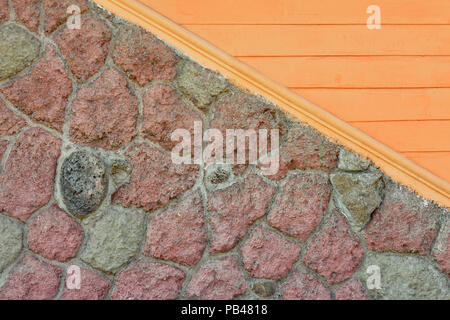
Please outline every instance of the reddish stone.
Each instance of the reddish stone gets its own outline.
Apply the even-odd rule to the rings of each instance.
[[[113,56],[114,62],[128,74],[131,79],[136,80],[141,86],[145,85],[148,81],[157,80],[166,80],[170,81],[174,79],[176,73],[175,66],[178,61],[177,55],[166,45],[151,34],[140,28],[135,27],[121,29],[118,39],[117,45],[114,51]]]
[[[191,298],[193,297],[204,300],[229,300],[246,292],[247,284],[244,273],[239,266],[239,263],[237,258],[233,256],[210,260],[201,265],[197,271],[193,276],[186,290],[186,295]]]
[[[143,143],[136,144],[129,148],[126,155],[132,168],[132,172],[130,178],[130,183],[124,185],[115,192],[113,196],[113,202],[118,202],[127,207],[134,206],[140,207],[148,210],[152,210],[164,206],[194,185],[198,174],[198,166],[194,165],[177,165],[172,163],[171,156],[161,151],[154,147]]]
[[[26,127],[26,122],[20,117],[14,113],[14,112],[7,108],[6,104],[0,100],[0,136],[8,136],[13,135],[20,131],[25,125]]]
[[[438,228],[437,214],[431,204],[425,204],[409,190],[405,188],[396,186],[390,186],[385,191],[386,196],[381,206],[372,214],[372,219],[366,227],[365,236],[369,249],[376,251],[392,251],[408,253],[416,253],[425,254],[429,253],[432,243],[435,238]]]
[[[303,172],[291,176],[282,190],[275,199],[273,207],[268,216],[268,224],[294,237],[303,242],[307,240],[311,233],[315,230],[328,206],[331,192],[331,188],[328,175],[324,173],[308,172]]]
[[[211,252],[224,252],[233,248],[246,234],[249,228],[253,223],[264,215],[276,188],[268,184],[260,177],[255,174],[251,174],[242,182],[236,183],[225,189],[208,193],[208,209],[211,227]]]
[[[269,176],[272,179],[279,180],[285,177],[286,173],[290,170],[296,169],[301,170],[311,169],[329,172],[337,168],[338,156],[339,151],[336,145],[326,140],[324,137],[308,128],[299,125],[290,129],[288,138],[282,145],[280,149],[280,167],[277,174]]]
[[[26,131],[20,135],[13,146],[7,161],[5,165],[5,169],[0,177],[0,211],[5,211],[10,215],[23,221],[27,220],[32,213],[49,202],[53,188],[56,171],[57,161],[60,154],[61,141],[49,133],[39,128],[33,128]]]
[[[280,288],[283,299],[288,300],[331,300],[331,294],[328,288],[319,281],[319,280],[309,273],[301,269],[296,269],[293,273],[281,286]]]
[[[0,300],[48,300],[55,297],[59,289],[62,270],[61,268],[39,260],[29,254],[25,254],[21,262],[14,267],[8,276],[5,283],[0,290]]]
[[[2,162],[3,156],[6,151],[6,150],[8,146],[9,142],[5,140],[0,140],[0,163]]]
[[[136,134],[136,127],[138,112],[138,100],[132,93],[128,87],[127,81],[120,73],[110,67],[97,79],[93,83],[81,88],[72,104],[72,113],[70,121],[70,137],[72,141],[98,148],[111,149],[116,149],[130,142]]]
[[[163,300],[176,299],[179,295],[182,286],[185,279],[185,273],[178,268],[168,265],[140,260],[124,270],[119,275],[113,292],[111,296],[112,300]]]
[[[12,104],[27,115],[33,120],[44,124],[61,132],[65,118],[65,108],[68,98],[72,91],[72,83],[67,74],[63,63],[57,56],[53,48],[49,44],[46,49],[45,57],[27,74],[15,80],[8,86],[0,90]]]
[[[356,279],[352,279],[346,283],[336,290],[335,294],[336,300],[370,300],[370,297],[366,294],[365,290],[358,280]]]
[[[82,17],[81,22],[82,28],[78,30],[76,29],[70,29],[66,27],[60,31],[54,36],[54,40],[58,45],[73,74],[77,77],[77,79],[83,82],[95,74],[104,64],[108,53],[109,45],[111,38],[111,32],[106,24],[89,15]]]
[[[164,84],[157,84],[150,87],[144,95],[143,100],[144,107],[143,112],[143,118],[141,132],[147,138],[159,144],[170,151],[179,141],[171,141],[171,134],[177,129],[188,129],[193,137],[194,125],[194,121],[202,122],[200,115],[184,103],[176,91],[169,86]]]
[[[352,233],[350,228],[344,216],[335,210],[326,221],[319,232],[307,246],[303,261],[308,267],[314,270],[324,277],[329,283],[334,284],[343,281],[352,275],[358,267],[361,261],[364,251],[360,239]]]
[[[253,232],[242,248],[241,251],[245,268],[253,277],[279,280],[286,276],[299,257],[301,248],[295,242],[285,239],[274,232],[259,225]]]
[[[12,0],[13,5],[15,10],[16,20],[20,23],[24,25],[33,32],[37,33],[39,27],[40,17],[40,0]]]
[[[80,268],[81,276],[80,289],[69,289],[66,284],[63,292],[59,300],[101,300],[105,299],[109,289],[110,285],[110,281],[102,276],[89,270],[84,268]]]
[[[0,23],[2,23],[8,20],[9,20],[9,7],[8,0],[0,0]]]
[[[206,233],[204,221],[202,200],[201,193],[197,191],[167,208],[153,217],[150,221],[147,232],[147,240],[145,250],[145,254],[158,258],[172,261],[191,266],[195,265],[201,258],[206,245]]]
[[[435,259],[439,265],[442,270],[450,277],[450,218],[447,213],[447,217],[445,218],[435,242],[432,252],[432,255]]]
[[[74,257],[83,239],[83,230],[78,224],[56,205],[54,205],[46,210],[37,217],[31,221],[29,225],[28,244],[29,249],[48,259],[64,262]]]
[[[67,9],[72,5],[77,5],[80,9],[80,13],[86,12],[87,6],[87,0],[43,0],[43,5],[45,21],[45,32],[50,33],[52,32],[65,22],[70,14],[67,13]]]

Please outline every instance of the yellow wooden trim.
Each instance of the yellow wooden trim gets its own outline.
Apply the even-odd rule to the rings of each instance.
[[[261,96],[273,103],[293,117],[308,124],[322,133],[329,138],[370,159],[393,179],[398,182],[407,186],[425,198],[434,201],[442,206],[450,208],[450,183],[440,178],[378,141],[319,107],[221,50],[210,43],[163,16],[137,0],[93,0],[98,4],[113,13],[149,31],[202,65],[221,74],[235,84]],[[413,132],[410,138],[414,138]]]

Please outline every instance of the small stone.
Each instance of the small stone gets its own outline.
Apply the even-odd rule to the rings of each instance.
[[[190,195],[176,202],[155,216],[151,218],[147,231],[147,240],[145,248],[145,254],[156,258],[168,260],[178,263],[193,266],[201,259],[204,250],[206,246],[206,234],[201,193],[197,191]]]
[[[342,170],[347,171],[354,172],[367,170],[370,165],[369,161],[362,158],[360,156],[353,152],[345,149],[341,149],[339,156],[338,168]]]
[[[370,221],[372,213],[382,202],[382,193],[384,186],[381,174],[375,173],[361,173],[359,174],[345,173],[330,174],[330,179],[335,191],[333,195],[334,195],[335,204],[347,218],[351,224],[356,229],[361,230]]]
[[[38,56],[39,52],[40,44],[37,38],[16,25],[7,25],[0,27],[0,80],[10,78],[31,65]]]
[[[301,248],[294,242],[283,238],[274,232],[259,225],[253,232],[242,248],[241,250],[244,266],[253,277],[279,280],[285,277],[299,257]]]
[[[194,297],[203,300],[230,300],[246,292],[247,284],[244,273],[239,266],[238,258],[231,256],[220,258],[209,260],[201,265],[197,271],[193,276],[186,290],[187,297],[192,298]]]
[[[450,288],[448,284],[448,278],[439,272],[427,261],[422,257],[402,255],[386,254],[384,253],[380,254],[372,253],[366,256],[363,271],[367,270],[369,266],[379,266],[380,274],[381,289],[372,289],[368,288],[368,295],[375,299],[392,300],[450,300]],[[366,283],[369,277],[373,278],[376,273],[369,273],[363,272],[361,281]]]
[[[1,0],[0,3],[0,23],[2,23],[8,20],[9,20],[9,7],[8,0]]]
[[[106,195],[108,187],[108,179],[104,162],[96,156],[86,151],[75,151],[64,160],[61,170],[60,183],[63,201],[69,212],[76,216],[81,217],[88,215],[97,209],[103,201]]]
[[[177,75],[176,80],[177,85],[181,92],[199,109],[203,109],[211,103],[216,96],[225,91],[228,85],[226,79],[219,75],[202,67],[198,64],[191,61],[185,61],[181,67],[180,71]]]
[[[55,204],[38,216],[29,223],[28,242],[29,249],[48,259],[63,262],[67,261],[75,256],[83,240],[83,231],[81,227]]]
[[[49,133],[39,128],[32,128],[22,133],[18,138],[14,144],[5,165],[5,169],[0,176],[0,211],[4,211],[8,214],[23,221],[27,221],[31,214],[49,202],[54,185],[56,172],[57,160],[60,154],[61,141]]]
[[[125,183],[129,182],[129,178],[132,170],[128,162],[120,160],[115,160],[111,165],[111,176],[115,185],[120,186]]]
[[[39,260],[29,254],[25,254],[21,262],[18,263],[9,274],[4,284],[0,289],[0,300],[49,300],[55,297],[59,289],[62,270],[61,268]]]
[[[19,132],[22,128],[26,126],[26,122],[19,116],[14,113],[14,112],[7,108],[6,104],[0,100],[0,136],[10,136],[15,134]]]
[[[365,229],[365,239],[370,250],[377,251],[391,251],[407,253],[415,253],[426,254],[430,252],[430,249],[438,231],[438,223],[439,211],[431,204],[425,202],[418,197],[408,189],[391,183],[386,190],[386,196],[381,206],[374,213],[372,219]]]
[[[111,32],[106,24],[99,20],[89,15],[81,17],[82,29],[70,29],[66,26],[53,37],[59,47],[72,72],[81,82],[85,81],[96,73],[104,64],[108,53],[111,36]]]
[[[232,166],[228,164],[220,164],[212,163],[207,165],[206,169],[205,178],[205,185],[208,190],[212,191],[222,189],[224,189],[232,184],[234,180],[234,175]]]
[[[291,276],[282,284],[280,289],[282,296],[284,300],[331,300],[331,293],[328,288],[324,285],[316,278],[305,270],[298,268],[300,269],[295,270]]]
[[[156,263],[143,260],[139,260],[123,271],[119,275],[113,292],[111,296],[112,300],[165,300],[176,299],[179,295],[186,276],[184,272],[175,267],[159,263]]]
[[[85,268],[80,268],[81,274],[80,289],[69,289],[66,284],[63,292],[59,300],[101,300],[105,299],[109,289],[110,285],[110,281],[104,277]]]
[[[303,242],[307,240],[310,235],[319,224],[324,213],[328,206],[331,192],[331,187],[327,173],[303,172],[291,176],[282,190],[276,197],[272,208],[268,216],[268,224],[294,237]]]
[[[3,158],[4,155],[8,146],[9,142],[6,140],[0,140],[0,163],[2,162]],[[1,169],[0,171],[1,173]]]
[[[118,36],[117,45],[114,50],[113,57],[115,63],[128,74],[131,79],[136,80],[142,87],[148,82],[154,80],[165,80],[170,81],[174,79],[176,73],[175,66],[178,61],[177,55],[166,45],[148,32],[138,27],[132,27],[124,26],[120,31]]]
[[[19,223],[9,218],[0,215],[0,273],[17,258],[22,249],[22,241],[23,233],[22,228]]]
[[[72,91],[72,82],[67,74],[63,63],[58,57],[52,47],[48,44],[44,58],[27,74],[14,80],[6,87],[0,90],[13,105],[27,115],[34,121],[41,123],[61,132],[65,119],[65,110],[68,98]]]
[[[169,151],[180,142],[174,141],[171,138],[172,133],[179,129],[188,129],[193,138],[194,128],[194,121],[202,122],[200,115],[184,103],[174,89],[165,84],[157,84],[150,87],[143,96],[143,118],[141,132],[145,138],[147,138],[154,142],[159,144]]]
[[[40,21],[40,0],[12,0],[13,5],[15,10],[16,20],[20,23],[26,26],[27,28],[36,33],[38,32],[39,23]]]
[[[166,205],[171,200],[177,197],[193,186],[197,178],[198,172],[198,166],[194,165],[177,165],[172,163],[171,156],[153,147],[143,143],[141,144],[136,144],[129,148],[126,154],[127,159],[131,165],[132,169],[130,183],[124,185],[115,192],[112,199],[114,203],[120,203],[126,207],[136,206],[150,211]]]
[[[73,5],[77,6],[80,10],[79,14],[80,13],[84,13],[87,8],[87,0],[43,0],[43,2],[45,29],[44,27],[46,33],[50,33],[57,29],[60,25],[64,23],[70,15],[76,13],[73,11],[68,13],[68,8]]]
[[[87,145],[96,148],[100,148],[111,150],[121,147],[128,143],[135,137],[138,112],[138,100],[129,88],[126,80],[120,73],[113,69],[109,68],[103,72],[101,76],[92,83],[84,87],[79,90],[75,99],[72,104],[72,113],[70,121],[70,139],[75,142]]]
[[[327,218],[320,230],[313,238],[311,242],[307,246],[303,261],[306,266],[320,274],[331,284],[336,284],[350,277],[356,270],[360,264],[364,253],[361,241],[356,235],[352,233],[350,228],[344,216],[337,211],[333,211],[330,217]]]
[[[357,279],[352,279],[337,289],[335,293],[336,300],[370,300],[370,297],[366,294],[365,290],[361,284]]]
[[[238,182],[225,189],[208,193],[208,207],[211,229],[211,244],[210,248],[211,252],[225,252],[232,249],[246,234],[249,228],[253,223],[264,215],[273,195],[275,191],[275,187],[265,182],[262,178],[255,174],[250,174],[242,182]]]
[[[450,217],[449,213],[446,213],[438,235],[435,242],[432,252],[432,255],[435,259],[442,270],[444,272],[450,277]]]
[[[93,267],[104,271],[108,273],[114,273],[121,267],[137,254],[144,234],[144,215],[138,212],[130,211],[125,211],[111,207],[106,210],[101,218],[96,221],[88,230],[88,241],[86,246],[81,255],[81,259]]]
[[[254,284],[253,286],[253,290],[259,297],[264,298],[268,298],[272,296],[275,293],[276,289],[276,285],[274,282],[268,281],[264,281],[266,282],[259,282]]]

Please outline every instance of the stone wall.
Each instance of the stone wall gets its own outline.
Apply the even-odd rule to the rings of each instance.
[[[89,0],[0,0],[0,299],[168,299],[187,298],[212,299],[450,299],[450,213],[393,181],[369,161],[328,140],[312,129],[291,119],[275,106],[234,86],[221,76],[202,67],[145,31],[99,8]],[[266,177],[258,165],[173,164],[169,151],[175,146],[169,135],[179,127],[193,132],[195,120],[202,122],[204,128],[229,129],[278,129],[280,133],[280,171]],[[71,4],[79,5],[81,13],[81,30],[68,29],[66,9]],[[73,265],[81,268],[81,285],[79,289],[69,288]],[[380,289],[373,286],[374,268],[380,271]]]

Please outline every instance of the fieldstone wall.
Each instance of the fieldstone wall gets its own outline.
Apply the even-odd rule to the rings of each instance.
[[[369,161],[328,140],[307,126],[292,120],[273,105],[236,87],[219,75],[200,66],[147,32],[108,13],[88,0],[0,0],[0,299],[399,299],[450,299],[450,213],[393,181]],[[280,169],[276,175],[265,176],[257,165],[176,165],[171,161],[170,150],[175,146],[169,135],[178,127],[194,131],[194,121],[201,121],[204,128],[228,129],[278,129],[280,133]],[[66,9],[71,4],[78,5],[82,14],[80,31],[68,29]],[[81,267],[81,285],[79,289],[68,288],[72,266]],[[377,267],[381,278],[379,288],[372,286]]]

